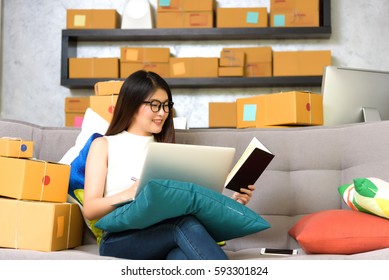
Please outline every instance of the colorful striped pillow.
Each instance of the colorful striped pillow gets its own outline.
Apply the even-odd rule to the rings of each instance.
[[[379,216],[385,218],[389,219],[389,183],[381,179],[377,178],[355,178],[352,184],[346,184],[339,187],[338,190],[341,195],[348,206],[353,210],[367,213]]]

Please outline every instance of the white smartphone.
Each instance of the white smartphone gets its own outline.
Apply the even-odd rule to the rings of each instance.
[[[295,249],[284,249],[266,248],[261,248],[260,252],[262,256],[263,255],[269,255],[282,256],[286,256],[297,255],[298,253],[299,252]]]

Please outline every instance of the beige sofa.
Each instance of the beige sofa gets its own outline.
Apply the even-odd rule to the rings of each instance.
[[[337,191],[339,185],[351,182],[356,177],[376,177],[389,181],[389,121],[375,123],[346,125],[335,127],[315,127],[280,129],[194,129],[177,131],[177,143],[206,145],[229,146],[237,148],[236,158],[240,155],[254,135],[275,154],[275,158],[256,183],[257,190],[248,206],[259,214],[271,224],[271,228],[249,236],[228,241],[224,248],[231,259],[275,258],[290,259],[389,259],[389,248],[354,254],[307,254],[287,232],[301,217],[308,214],[330,209],[349,209]],[[9,120],[0,120],[0,136],[16,137],[34,141],[34,156],[40,160],[59,161],[69,148],[73,146],[80,131],[78,128],[50,127],[42,127],[24,122]],[[68,260],[81,259],[108,259],[98,255],[98,248],[89,230],[85,230],[83,245],[73,249],[54,252],[43,252],[27,250],[0,248],[0,259],[64,259]],[[298,255],[285,257],[261,256],[259,250],[264,247],[279,248],[298,248]],[[226,194],[231,194],[226,190]]]

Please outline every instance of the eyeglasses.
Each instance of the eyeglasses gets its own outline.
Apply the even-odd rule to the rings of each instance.
[[[145,101],[142,103],[149,104],[150,106],[150,108],[152,112],[156,113],[160,111],[161,107],[162,107],[164,112],[167,113],[169,113],[173,107],[174,103],[170,101],[160,102],[162,101],[157,100],[154,100],[150,101]]]

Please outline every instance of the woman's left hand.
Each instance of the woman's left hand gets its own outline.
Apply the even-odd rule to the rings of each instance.
[[[232,200],[233,199],[242,204],[245,205],[249,202],[252,196],[254,189],[255,191],[255,186],[253,185],[249,185],[248,188],[241,188],[240,193],[239,192],[235,192],[232,196]]]

